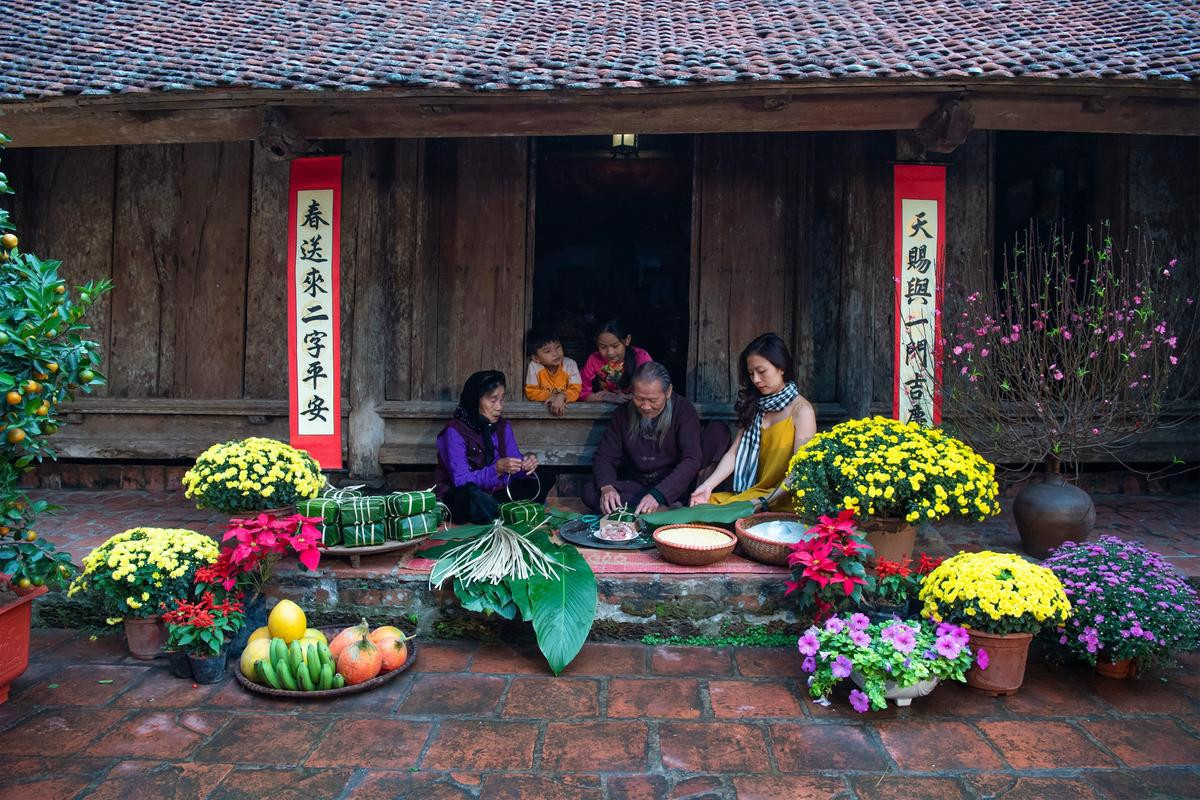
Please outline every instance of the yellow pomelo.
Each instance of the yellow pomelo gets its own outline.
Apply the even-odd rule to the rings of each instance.
[[[308,627],[305,615],[302,609],[292,601],[285,599],[279,602],[272,610],[268,618],[268,629],[271,636],[281,638],[287,645],[303,636]]]
[[[264,626],[256,629],[248,638],[248,642],[253,642],[262,639],[270,640],[271,636],[268,626]]]
[[[328,641],[323,632],[317,629],[307,628],[303,636],[304,639],[311,639],[326,643],[327,645]]]
[[[248,643],[240,658],[240,669],[243,675],[253,681],[260,682],[254,671],[254,665],[257,660],[269,660],[270,639],[261,638]]]

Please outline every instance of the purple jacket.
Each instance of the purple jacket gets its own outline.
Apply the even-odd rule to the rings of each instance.
[[[437,437],[438,462],[435,472],[435,491],[440,499],[452,488],[472,483],[489,492],[502,488],[508,477],[498,476],[494,464],[501,457],[523,458],[508,420],[500,418],[496,431],[492,433],[493,457],[489,463],[484,461],[484,448],[482,436],[457,419],[451,420]]]

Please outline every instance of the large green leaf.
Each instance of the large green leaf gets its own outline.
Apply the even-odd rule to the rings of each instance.
[[[555,558],[567,568],[559,579],[549,579],[536,575],[529,579],[529,593],[533,624],[539,647],[554,674],[559,675],[578,653],[586,639],[594,621],[597,602],[597,586],[595,576],[586,561],[574,547],[568,545],[556,550]]]
[[[729,524],[755,513],[755,503],[751,501],[741,501],[722,505],[704,504],[693,507],[680,508],[643,515],[642,519],[650,530],[669,524],[699,523],[704,524]]]

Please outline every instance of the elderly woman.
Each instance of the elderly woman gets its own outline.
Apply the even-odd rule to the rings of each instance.
[[[539,496],[538,482],[532,478],[539,464],[536,456],[521,454],[510,425],[502,416],[506,386],[504,374],[493,369],[474,373],[466,381],[453,417],[437,438],[438,461],[435,473],[435,491],[442,502],[446,504],[455,523],[488,523],[497,518],[499,504],[510,499],[533,499]]]
[[[661,364],[651,361],[640,365],[633,374],[631,401],[615,411],[594,456],[594,480],[585,484],[582,493],[583,502],[592,510],[607,514],[623,505],[640,514],[649,513],[676,503],[683,497],[703,463],[700,421],[693,405],[685,398],[673,393],[669,373]]]

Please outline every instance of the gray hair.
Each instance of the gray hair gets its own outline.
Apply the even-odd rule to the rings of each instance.
[[[661,414],[649,420],[642,416],[632,401],[627,403],[627,412],[629,416],[628,435],[631,442],[639,438],[652,439],[660,446],[672,425],[674,398],[669,396]],[[672,385],[669,373],[663,365],[657,362],[651,361],[639,366],[633,374],[632,383],[657,381],[664,393],[668,392]]]

